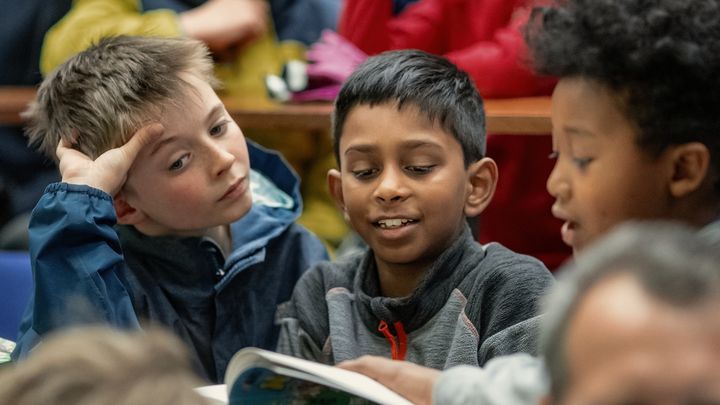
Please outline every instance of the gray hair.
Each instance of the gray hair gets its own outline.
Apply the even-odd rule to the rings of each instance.
[[[213,66],[207,47],[201,42],[184,38],[170,38],[120,36],[102,39],[96,44],[70,58],[47,76],[41,84],[35,100],[23,114],[28,121],[26,132],[31,145],[37,146],[44,154],[54,159],[56,147],[61,139],[68,141],[77,149],[94,159],[107,150],[124,144],[134,132],[150,121],[160,117],[164,108],[170,105],[184,105],[177,100],[188,93],[189,85],[180,75],[186,73],[193,74],[216,87],[217,81],[213,75]]]
[[[680,308],[690,309],[714,299],[720,299],[720,254],[717,247],[698,236],[697,231],[676,223],[648,222],[624,224],[581,254],[574,263],[564,266],[562,276],[545,302],[546,313],[543,322],[540,343],[551,382],[551,392],[556,399],[562,399],[570,380],[567,357],[567,332],[574,313],[587,292],[601,281],[614,274],[627,274],[634,278],[645,292],[653,298]]]
[[[122,332],[102,326],[86,326],[77,328],[71,328],[49,335],[43,343],[33,350],[28,358],[0,369],[0,403],[19,405],[43,404],[48,405],[194,405],[205,403],[193,389],[204,382],[192,371],[188,350],[178,338],[163,330],[152,327],[145,331]]]

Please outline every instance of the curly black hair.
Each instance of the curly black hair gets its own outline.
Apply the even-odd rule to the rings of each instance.
[[[525,33],[534,69],[539,73],[563,78],[577,76],[592,80],[607,86],[620,96],[623,112],[639,129],[638,144],[646,150],[656,155],[672,145],[700,141],[710,149],[714,172],[720,173],[720,47],[720,0],[557,0],[555,5],[535,8],[527,25]]]

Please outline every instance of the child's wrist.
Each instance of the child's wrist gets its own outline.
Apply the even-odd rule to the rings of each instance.
[[[91,187],[112,195],[111,187],[98,181],[91,179],[87,177],[69,176],[67,177],[63,176],[61,180],[64,183],[76,185],[81,185]]]

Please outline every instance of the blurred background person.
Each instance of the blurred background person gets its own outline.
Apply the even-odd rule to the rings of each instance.
[[[720,258],[716,244],[709,243],[690,229],[669,225],[647,224],[621,228],[583,253],[564,279],[556,285],[548,303],[543,334],[543,352],[550,380],[550,393],[542,402],[548,404],[720,404],[720,313],[716,310],[720,304]]]
[[[67,329],[50,337],[34,350],[26,360],[0,368],[0,403],[19,405],[194,405],[207,403],[193,389],[205,383],[191,371],[189,354],[179,339],[160,329],[147,329],[142,332],[122,332],[104,327],[94,326]]]
[[[0,249],[24,249],[27,245],[27,220],[29,212],[40,197],[46,185],[60,178],[53,163],[28,147],[21,126],[2,124],[0,128]],[[55,0],[51,1],[35,0],[20,1],[10,0],[0,0],[0,81],[0,86],[32,86],[38,84],[42,78],[39,68],[39,60],[44,36],[47,30],[71,8],[71,0]]]

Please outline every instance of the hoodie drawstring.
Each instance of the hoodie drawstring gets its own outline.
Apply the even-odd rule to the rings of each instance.
[[[381,320],[378,329],[385,337],[390,344],[392,357],[393,360],[405,360],[407,348],[407,336],[404,330],[402,323],[398,321],[393,324],[397,334],[396,338],[389,329],[389,325],[383,320]]]

